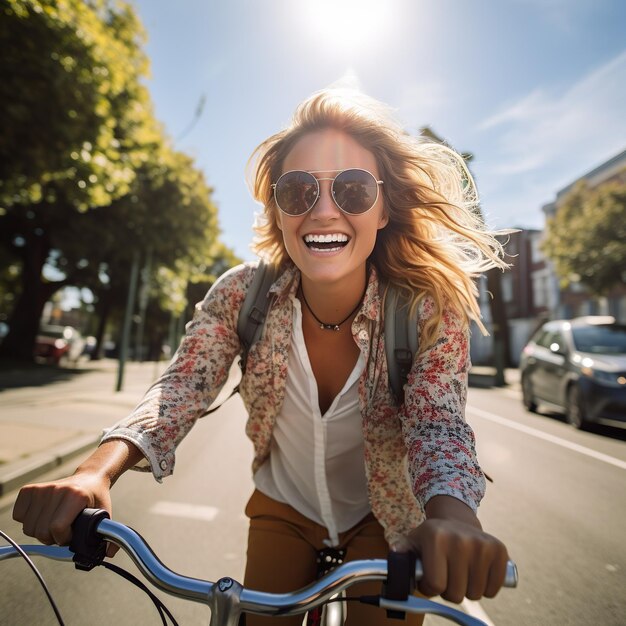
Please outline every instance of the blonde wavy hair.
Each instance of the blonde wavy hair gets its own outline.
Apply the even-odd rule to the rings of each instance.
[[[485,335],[486,331],[481,321],[475,280],[481,273],[494,267],[505,268],[502,245],[495,237],[506,231],[489,231],[482,218],[474,181],[461,156],[446,146],[411,136],[393,119],[387,107],[362,93],[333,88],[317,92],[298,106],[289,126],[265,140],[255,149],[248,163],[252,195],[263,207],[255,225],[254,251],[269,262],[281,265],[289,259],[277,221],[277,212],[271,184],[280,176],[285,158],[299,139],[308,133],[327,128],[335,128],[348,134],[374,155],[383,181],[382,194],[389,222],[378,234],[374,249],[370,257],[381,279],[405,292],[415,307],[426,294],[433,298],[436,310],[424,329],[421,345],[425,348],[432,342],[446,306],[451,307],[468,323],[473,318]]]

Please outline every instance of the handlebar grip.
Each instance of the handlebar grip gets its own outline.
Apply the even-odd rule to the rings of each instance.
[[[69,547],[74,554],[73,560],[77,569],[85,571],[89,571],[102,562],[106,554],[106,541],[97,532],[98,525],[104,519],[110,519],[110,515],[106,510],[100,509],[92,509],[86,508],[77,517],[72,524],[72,538]]]
[[[517,566],[515,562],[508,560],[507,564],[504,585],[504,587],[511,588],[516,588],[519,580]]]
[[[507,588],[516,588],[519,580],[517,567],[516,563],[511,560],[507,560],[506,571],[503,586]],[[421,561],[417,559],[415,566],[415,580],[420,581],[423,576],[423,567]]]

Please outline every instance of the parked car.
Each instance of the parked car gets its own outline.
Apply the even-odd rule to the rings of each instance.
[[[76,363],[83,352],[85,342],[78,330],[70,326],[52,325],[42,325],[40,329],[35,341],[34,356],[39,359],[50,363],[59,364],[66,361]]]
[[[545,404],[564,412],[569,423],[581,430],[592,423],[606,420],[626,423],[626,325],[616,323],[612,316],[588,316],[569,320],[558,320],[545,323],[534,335],[522,351],[520,365],[523,402],[528,410],[535,411],[539,403]]]

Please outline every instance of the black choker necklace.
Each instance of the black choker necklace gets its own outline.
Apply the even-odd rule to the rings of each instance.
[[[342,324],[343,324],[359,309],[362,304],[366,289],[368,288],[366,283],[366,287],[361,298],[353,310],[340,322],[336,324],[328,324],[321,321],[316,315],[310,306],[305,296],[304,291],[301,286],[300,291],[303,301],[309,311],[315,320],[319,325],[321,329],[339,331]]]

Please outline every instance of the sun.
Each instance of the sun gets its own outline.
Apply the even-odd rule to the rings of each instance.
[[[302,6],[305,26],[313,36],[319,38],[320,43],[334,50],[340,49],[352,52],[363,48],[384,33],[389,14],[389,8],[392,3],[384,0],[304,0]]]

